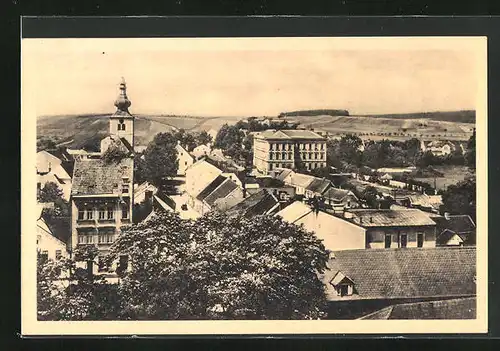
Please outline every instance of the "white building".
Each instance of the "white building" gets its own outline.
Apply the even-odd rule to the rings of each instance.
[[[37,187],[40,189],[44,187],[46,183],[52,182],[58,185],[63,194],[63,198],[68,201],[70,197],[72,184],[71,175],[63,168],[61,160],[47,151],[41,151],[37,153]]]
[[[38,205],[37,208],[38,212],[37,227],[37,251],[46,258],[53,260],[57,260],[63,257],[68,257],[67,247],[65,243],[54,236],[54,235],[41,215],[44,206]]]
[[[181,146],[179,142],[177,146],[176,145],[178,164],[178,169],[177,174],[182,176],[186,174],[186,169],[191,166],[194,162],[194,158],[190,155],[188,151]]]

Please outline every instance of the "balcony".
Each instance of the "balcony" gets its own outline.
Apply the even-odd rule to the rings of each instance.
[[[113,224],[117,221],[113,218],[106,218],[104,219],[98,219],[98,223],[101,224]]]
[[[78,226],[95,226],[96,222],[96,220],[94,219],[77,219],[76,224],[77,222]]]

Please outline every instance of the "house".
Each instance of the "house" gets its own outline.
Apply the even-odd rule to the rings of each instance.
[[[205,145],[200,145],[196,147],[191,151],[191,155],[193,156],[195,160],[197,160],[204,156],[208,156],[211,152],[211,148],[209,144],[203,144]]]
[[[260,189],[258,192],[248,197],[234,206],[230,208],[226,211],[226,214],[231,215],[241,215],[245,217],[250,218],[257,215],[266,215],[273,214],[280,209],[280,202],[278,198],[271,192],[270,192],[265,189]]]
[[[295,130],[267,130],[254,135],[254,152],[253,165],[261,174],[268,174],[276,168],[288,168],[293,169],[300,165],[309,170],[326,167],[326,138],[312,131],[306,130]]]
[[[224,172],[212,164],[203,159],[196,162],[192,165],[186,169],[186,191],[188,195],[188,203],[190,207],[194,207],[195,202],[197,197],[203,189],[204,189],[211,183],[219,176]]]
[[[411,248],[403,250],[356,250],[334,251],[328,263],[328,270],[319,275],[326,287],[326,292],[329,303],[328,318],[335,319],[353,319],[358,318],[390,306],[402,304],[476,297],[476,252],[475,247],[450,248],[435,248],[426,249]]]
[[[323,195],[332,185],[330,181],[324,178],[320,178],[314,177],[314,179],[308,185],[305,189],[305,196],[308,198],[319,197],[323,196]]]
[[[134,184],[134,204],[138,204],[144,201],[147,197],[151,196],[151,197],[157,193],[158,189],[153,185],[146,181],[146,182],[143,183],[139,185],[140,184]]]
[[[437,229],[438,233],[436,241],[436,245],[441,246],[452,246],[475,245],[476,241],[476,226],[470,215],[450,215],[446,212],[445,215],[433,217],[433,219],[437,224]]]
[[[299,201],[296,201],[291,204],[280,211],[275,215],[281,217],[284,221],[301,226],[306,230],[314,233],[316,237],[323,240],[323,243],[328,250],[340,250],[365,249],[365,230],[351,223],[347,222],[339,224],[342,220],[331,214],[321,211],[316,211],[311,207]]]
[[[427,144],[425,149],[426,151],[430,151],[434,156],[446,156],[450,154],[454,151],[456,150],[456,145],[449,141],[442,141],[436,140],[438,141],[431,141],[431,142]]]
[[[57,260],[63,257],[68,257],[67,247],[66,243],[57,238],[53,233],[45,221],[42,216],[43,205],[38,205],[37,208],[38,213],[37,226],[37,251],[44,259]]]
[[[193,205],[194,210],[203,215],[204,214],[214,210],[225,211],[240,202],[244,200],[243,189],[230,179],[223,176],[219,175],[197,195]]]
[[[366,248],[392,248],[427,247],[435,247],[436,241],[436,223],[432,220],[428,214],[418,209],[407,209],[403,210],[389,209],[351,209],[344,212],[343,218],[339,218],[339,223],[345,223],[347,229],[347,223],[356,225],[365,230],[366,242]]]
[[[67,201],[69,200],[71,191],[72,184],[71,175],[67,172],[73,169],[73,161],[67,161],[65,162],[51,153],[45,150],[37,153],[36,167],[37,169],[37,189],[43,188],[47,183],[52,182],[58,186],[62,193],[62,197]]]
[[[353,192],[349,190],[331,187],[322,195],[325,200],[325,204],[332,207],[341,205],[344,208],[356,208],[360,206],[360,202]]]
[[[309,175],[298,173],[291,171],[289,172],[283,171],[288,174],[284,178],[281,174],[277,179],[282,180],[284,184],[289,185],[295,188],[297,195],[306,195],[306,190],[316,178],[316,177]],[[308,194],[311,195],[310,191]]]
[[[411,208],[417,208],[427,212],[438,213],[440,208],[443,204],[441,195],[428,195],[424,193],[422,194],[414,194],[406,196],[399,201],[402,205]]]
[[[194,162],[194,159],[192,155],[187,152],[185,148],[184,148],[180,145],[180,141],[176,146],[177,153],[178,165],[177,175],[184,176],[186,172],[186,169],[191,166]]]
[[[96,245],[101,255],[106,255],[111,245],[117,238],[123,229],[132,224],[132,210],[134,202],[133,181],[133,172],[134,166],[133,153],[129,152],[120,159],[110,161],[100,157],[96,158],[82,158],[75,161],[71,194],[71,246],[91,244]],[[131,104],[126,94],[126,84],[122,79],[119,97],[115,100],[116,112],[109,117],[110,138],[102,144],[105,148],[112,142],[128,147],[134,144],[134,118],[127,109]]]
[[[102,157],[106,152],[111,145],[112,145],[122,152],[124,153],[128,153],[132,155],[133,155],[134,151],[133,147],[125,137],[121,137],[117,135],[109,135],[101,140],[100,145],[100,156]]]
[[[361,320],[407,320],[416,319],[420,320],[431,319],[435,320],[440,319],[476,319],[477,304],[475,296],[466,298],[450,299],[445,300],[429,301],[409,303],[392,305],[371,313],[358,319]]]

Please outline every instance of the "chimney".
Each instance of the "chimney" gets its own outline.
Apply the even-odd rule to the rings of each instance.
[[[448,220],[450,219],[450,213],[449,212],[445,212],[444,215],[445,219]]]
[[[48,172],[51,172],[51,162],[49,162],[48,165]]]

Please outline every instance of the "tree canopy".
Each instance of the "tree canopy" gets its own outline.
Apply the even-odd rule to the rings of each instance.
[[[257,216],[250,219],[226,216],[222,214],[210,214],[193,221],[181,221],[177,215],[170,213],[160,213],[153,216],[150,220],[132,226],[122,234],[112,247],[113,258],[128,254],[131,267],[124,275],[119,289],[123,302],[124,315],[130,319],[316,319],[321,317],[325,302],[324,287],[317,274],[326,268],[328,254],[321,241],[301,228],[271,216]]]
[[[172,133],[158,133],[149,144],[143,154],[137,158],[136,171],[138,179],[146,180],[157,186],[161,186],[166,178],[176,176],[178,168],[177,149],[176,151],[177,140]]]
[[[474,177],[460,182],[455,185],[450,185],[442,195],[443,205],[441,209],[442,212],[448,212],[452,214],[469,214],[475,222],[476,214],[476,181]]]

